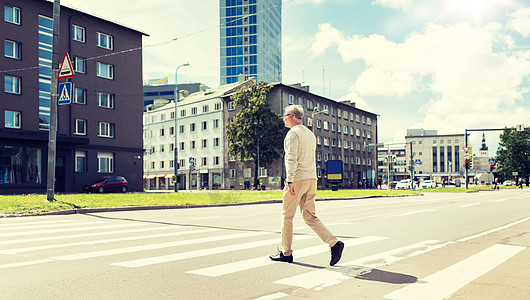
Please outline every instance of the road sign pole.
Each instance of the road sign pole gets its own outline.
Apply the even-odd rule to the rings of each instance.
[[[467,191],[468,188],[468,168],[465,168],[465,185]],[[466,150],[468,146],[467,133],[467,129],[465,129],[465,144]],[[467,153],[466,154],[467,156]]]
[[[50,104],[50,126],[49,131],[48,154],[47,181],[47,201],[55,201],[54,197],[55,181],[56,151],[57,125],[58,80],[58,58],[60,19],[60,0],[54,0],[53,9],[53,24],[52,57],[51,75]]]

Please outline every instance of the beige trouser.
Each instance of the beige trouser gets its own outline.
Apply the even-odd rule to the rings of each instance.
[[[337,243],[337,239],[315,215],[315,199],[317,188],[317,179],[305,179],[307,180],[294,181],[293,183],[295,194],[294,196],[289,193],[288,186],[286,185],[283,191],[283,198],[282,241],[283,253],[286,257],[292,254],[293,226],[293,219],[296,212],[297,206],[299,206],[305,222],[321,239],[331,247]]]

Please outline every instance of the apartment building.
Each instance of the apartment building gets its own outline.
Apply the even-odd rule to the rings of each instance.
[[[67,7],[62,5],[60,19],[60,38],[59,51],[61,59],[65,52],[69,53],[75,73],[74,77],[67,80],[74,83],[73,100],[70,105],[60,105],[58,109],[57,156],[56,163],[56,192],[81,192],[84,184],[103,176],[115,175],[124,176],[129,182],[129,190],[142,190],[142,143],[141,128],[142,104],[142,50],[124,51],[130,49],[141,49],[144,33]],[[4,40],[4,55],[0,57],[0,67],[4,88],[0,94],[0,194],[25,193],[42,193],[46,191],[46,185],[50,101],[53,18],[53,2],[41,0],[18,0],[14,1],[2,1],[4,12],[0,34]]]

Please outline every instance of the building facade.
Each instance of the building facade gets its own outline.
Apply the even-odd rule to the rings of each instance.
[[[401,145],[391,145],[379,147],[377,148],[378,158],[378,184],[380,179],[382,184],[386,184],[389,182],[398,181],[404,179],[410,178],[410,172],[408,172],[407,163],[408,159],[407,158],[406,144]]]
[[[441,182],[442,179],[451,180],[458,177],[462,178],[465,172],[464,165],[464,152],[463,147],[465,143],[465,134],[438,135],[436,130],[408,129],[406,139],[407,144],[412,143],[412,147],[415,177],[422,179],[429,179]],[[407,165],[411,166],[409,147],[407,147]]]
[[[141,123],[130,120],[139,120],[142,115],[142,50],[124,51],[133,48],[141,49],[143,33],[73,9],[62,6],[60,20],[60,40],[58,53],[62,59],[64,52],[69,53],[75,73],[74,77],[67,80],[74,83],[72,103],[68,105],[60,105],[58,109],[57,155],[56,162],[56,192],[80,192],[84,184],[102,176],[113,175],[124,176],[129,182],[129,190],[142,190],[142,150]],[[0,34],[4,40],[4,54],[0,59],[1,77],[5,84],[0,96],[0,194],[22,193],[42,193],[46,191],[48,137],[50,122],[50,104],[53,14],[53,2],[41,0],[20,0],[16,1],[3,1],[4,14]]]
[[[253,188],[255,164],[251,161],[243,163],[228,154],[228,141],[225,131],[226,126],[238,111],[229,97],[242,87],[254,83],[254,79],[246,80],[240,75],[240,81],[217,88],[192,94],[178,102],[177,125],[177,140],[179,163],[179,189],[240,189]],[[338,102],[310,93],[309,88],[298,85],[289,86],[277,83],[271,85],[267,97],[272,109],[279,115],[283,115],[283,108],[291,104],[298,104],[304,107],[305,115],[302,121],[304,125],[313,130],[317,138],[316,163],[319,188],[331,188],[326,179],[327,173],[327,160],[341,160],[343,164],[343,181],[341,188],[374,187],[376,183],[377,169],[377,151],[368,144],[377,144],[377,115],[357,108],[350,101]],[[146,189],[173,190],[172,183],[166,182],[174,172],[173,164],[175,139],[174,135],[175,121],[172,117],[175,107],[173,102],[144,113],[144,138],[146,149],[144,171]],[[261,187],[268,189],[280,189],[285,176],[283,159],[279,159],[267,166],[260,166],[258,174]]]
[[[281,82],[282,59],[281,54],[281,0],[220,0],[220,71],[221,85],[238,82],[238,75],[243,74],[246,79],[252,77],[264,82]]]

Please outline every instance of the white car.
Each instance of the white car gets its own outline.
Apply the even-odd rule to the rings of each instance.
[[[411,185],[411,180],[409,179],[405,179],[400,181],[396,184],[396,189],[410,189]]]
[[[420,188],[424,189],[427,188],[436,188],[436,182],[431,180],[427,180],[423,181],[420,185]]]

